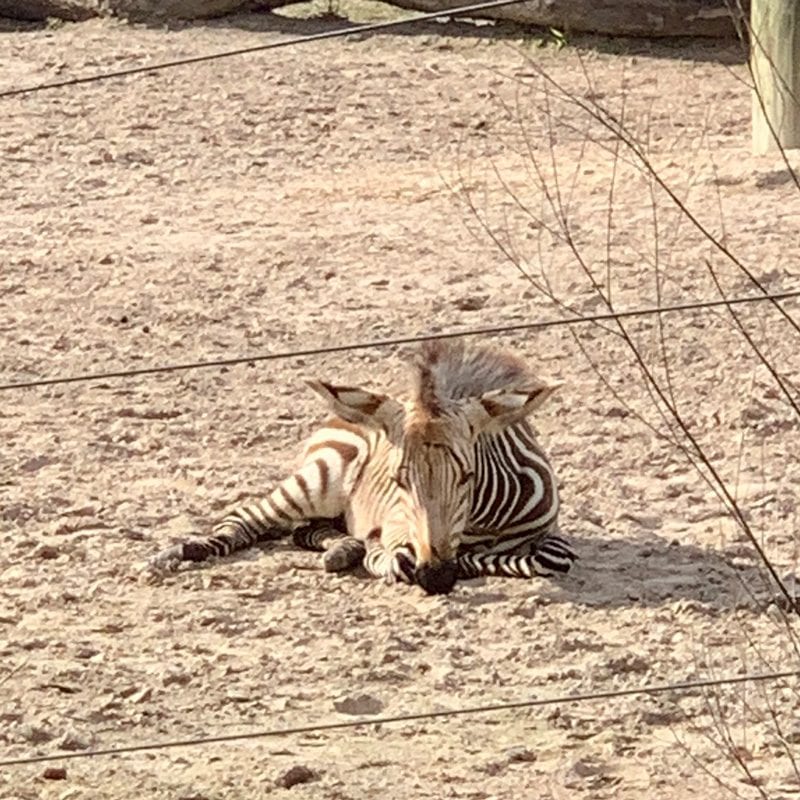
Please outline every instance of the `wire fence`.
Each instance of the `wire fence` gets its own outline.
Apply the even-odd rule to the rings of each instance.
[[[69,760],[85,759],[104,756],[115,756],[140,752],[223,743],[352,729],[368,725],[372,726],[457,717],[531,708],[606,700],[639,695],[660,695],[742,684],[771,682],[800,676],[800,669],[766,673],[757,673],[717,678],[633,687],[567,695],[549,698],[536,698],[520,701],[490,704],[435,711],[366,718],[338,722],[262,730],[246,733],[200,737],[111,748],[13,758],[0,761],[0,768]]]
[[[427,341],[487,335],[496,335],[631,318],[733,306],[767,301],[772,303],[800,297],[800,289],[781,292],[714,300],[696,301],[673,305],[649,307],[528,323],[521,323],[378,340],[374,340],[311,348],[200,361],[78,375],[17,381],[0,385],[0,391],[4,391],[125,378],[193,370],[224,367],[257,362],[281,360],[420,343]]]

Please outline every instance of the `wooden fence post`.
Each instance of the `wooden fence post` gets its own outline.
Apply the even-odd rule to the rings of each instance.
[[[785,149],[800,148],[800,0],[751,0],[751,62],[753,78],[758,91],[753,93],[752,125],[754,153],[761,154],[777,149],[779,144]]]

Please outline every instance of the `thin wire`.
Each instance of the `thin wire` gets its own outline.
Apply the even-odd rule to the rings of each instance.
[[[616,312],[609,312],[587,316],[464,330],[326,346],[313,348],[220,359],[71,376],[20,381],[0,385],[0,391],[95,381],[236,365],[264,361],[280,360],[418,343],[427,341],[486,335],[494,335],[529,330],[540,330],[577,324],[591,323],[674,312],[679,312],[768,301],[777,301],[800,297],[800,289],[772,294],[738,297],[722,300],[698,301],[667,306],[647,307]]]
[[[537,707],[584,702],[643,694],[651,695],[752,682],[765,682],[800,676],[800,669],[780,672],[760,673],[667,684],[646,685],[641,687],[568,695],[556,697],[469,707],[438,711],[378,717],[341,722],[266,730],[248,733],[223,735],[136,745],[122,747],[17,758],[0,761],[0,767],[36,764],[40,763],[125,754],[151,750],[160,750],[181,747],[221,743],[355,728],[367,725],[380,725]]]
[[[0,92],[0,99],[51,89],[95,82],[120,77],[169,69],[177,67],[292,46],[309,42],[338,38],[357,34],[397,28],[407,24],[435,20],[483,10],[518,4],[526,0],[489,0],[481,2],[434,12],[429,12],[396,20],[364,24],[253,46],[153,64],[128,68],[102,73],[21,87]]]

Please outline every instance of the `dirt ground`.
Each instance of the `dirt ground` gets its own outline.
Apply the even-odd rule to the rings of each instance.
[[[537,183],[566,209],[570,235],[588,270],[622,308],[718,297],[705,261],[714,265],[727,292],[756,293],[749,280],[646,180],[607,133],[534,77],[537,64],[583,100],[602,103],[627,122],[677,196],[772,291],[798,288],[800,195],[778,157],[750,156],[747,72],[734,45],[610,43],[586,38],[560,49],[503,29],[452,23],[294,48],[0,100],[0,383],[554,319],[566,313],[540,291],[545,279],[561,301],[584,314],[603,310]],[[146,558],[174,539],[205,528],[228,504],[263,492],[286,472],[322,410],[301,381],[310,375],[386,386],[402,377],[399,347],[0,393],[0,760],[351,720],[354,713],[402,714],[800,666],[785,620],[773,604],[746,540],[673,439],[617,329],[583,325],[480,338],[506,344],[565,385],[536,422],[563,482],[563,528],[582,556],[572,575],[554,580],[464,582],[448,597],[426,597],[417,589],[322,573],[317,554],[267,549],[155,580],[139,569]],[[325,798],[581,798],[800,797],[797,683],[628,697],[462,717],[0,768],[2,798],[230,798],[268,795]],[[725,312],[719,309],[628,321],[625,326],[745,511],[781,576],[797,573],[798,418]],[[0,88],[251,45],[342,24],[263,15],[164,29],[100,22],[0,32]],[[740,309],[747,330],[788,379],[798,381],[797,334],[775,309],[763,304]],[[278,784],[292,767],[306,767],[309,781],[286,789]],[[65,766],[65,780],[45,779],[47,766]]]

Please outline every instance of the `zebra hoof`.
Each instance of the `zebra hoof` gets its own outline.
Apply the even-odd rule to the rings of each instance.
[[[398,581],[412,585],[416,582],[415,578],[416,562],[413,554],[404,550],[400,550],[394,554],[392,568],[390,573],[392,578]]]
[[[453,588],[456,582],[458,574],[458,567],[456,561],[445,561],[435,565],[426,564],[418,568],[415,573],[416,582],[430,595],[439,594],[448,594]]]
[[[347,539],[338,542],[325,552],[322,558],[323,568],[326,572],[332,573],[336,573],[348,571],[359,565],[363,559],[365,552],[363,544],[353,539]]]
[[[183,559],[183,545],[179,544],[163,550],[148,560],[147,564],[150,570],[158,572],[169,571],[174,571]]]

